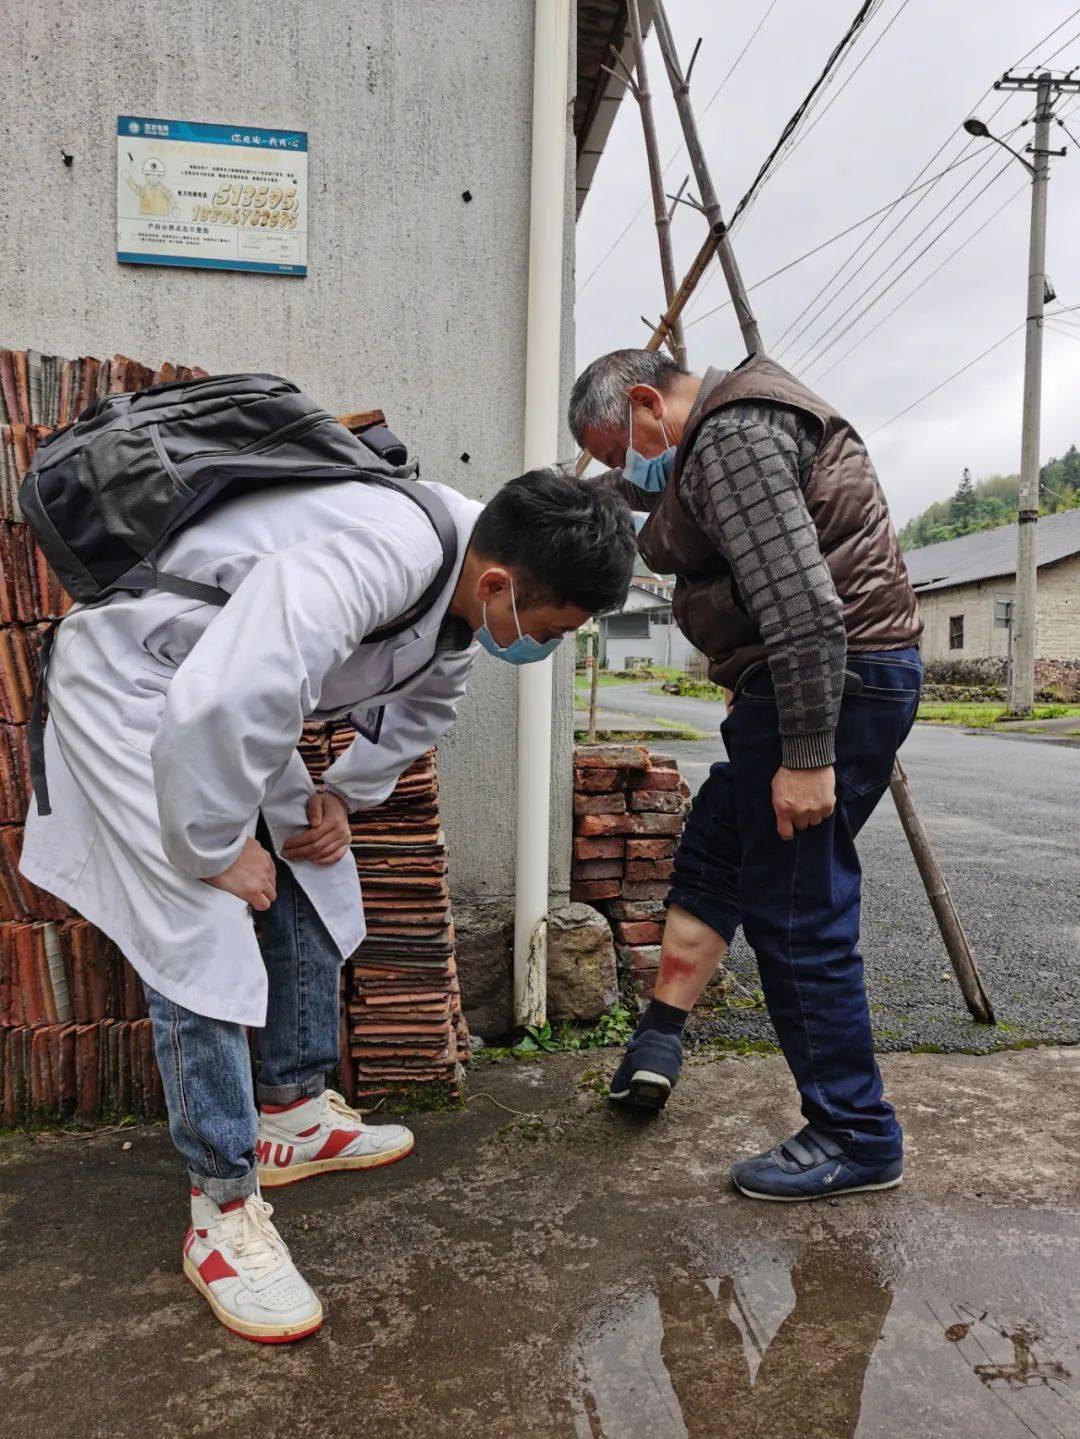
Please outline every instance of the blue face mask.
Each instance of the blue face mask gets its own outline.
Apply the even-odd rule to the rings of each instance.
[[[499,646],[487,625],[486,601],[483,607],[484,625],[477,633],[477,640],[487,652],[497,658],[514,665],[523,665],[543,660],[555,650],[561,641],[561,636],[543,643],[522,632],[517,611],[512,578],[510,584],[511,601],[518,638],[506,647]]]
[[[677,447],[670,445],[659,455],[650,459],[644,457],[633,448],[632,426],[633,422],[633,405],[630,409],[629,434],[630,442],[626,451],[623,473],[627,480],[648,493],[659,493],[665,489],[672,472]],[[668,437],[662,419],[660,423],[666,443]]]

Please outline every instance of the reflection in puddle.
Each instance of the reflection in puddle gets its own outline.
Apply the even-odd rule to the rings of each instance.
[[[581,1439],[809,1439],[931,1439],[938,1434],[996,1439],[1025,1434],[1047,1439],[1080,1439],[1080,1409],[1071,1376],[1080,1365],[1077,1342],[1052,1343],[1025,1321],[1000,1318],[962,1302],[879,1285],[853,1258],[820,1252],[791,1267],[765,1261],[733,1276],[701,1278],[679,1274],[654,1294],[646,1294],[583,1343],[576,1360],[575,1434]]]

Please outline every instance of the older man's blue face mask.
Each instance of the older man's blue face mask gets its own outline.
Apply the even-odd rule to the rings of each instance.
[[[659,422],[667,447],[658,455],[650,459],[643,456],[633,448],[633,403],[629,407],[629,442],[626,452],[623,472],[625,479],[648,493],[658,493],[664,490],[671,476],[677,447],[668,443],[668,437],[662,418]]]

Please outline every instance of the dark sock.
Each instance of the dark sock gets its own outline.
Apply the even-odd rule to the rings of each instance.
[[[681,1037],[690,1012],[654,998],[649,1003],[634,1033],[640,1034],[648,1030]]]

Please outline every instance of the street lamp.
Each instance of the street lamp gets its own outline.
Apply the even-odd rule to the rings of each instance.
[[[1037,174],[1036,168],[1030,163],[1016,150],[998,137],[992,134],[985,123],[976,117],[970,117],[963,123],[963,129],[971,136],[977,138],[988,139],[1004,148],[1018,160],[1034,178]]]

